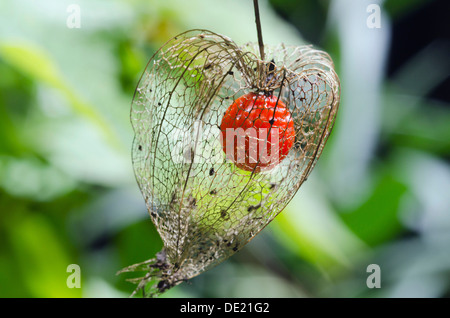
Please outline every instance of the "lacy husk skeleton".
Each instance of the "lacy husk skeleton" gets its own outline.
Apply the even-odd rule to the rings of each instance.
[[[314,49],[310,46],[294,47],[281,45],[264,47],[265,62],[257,57],[258,45],[250,44],[240,47],[227,37],[204,30],[193,30],[181,34],[166,43],[151,59],[144,72],[136,90],[132,105],[131,120],[135,134],[132,155],[135,174],[152,220],[164,243],[163,249],[154,259],[128,267],[122,271],[145,271],[145,276],[135,279],[140,289],[148,288],[147,295],[157,294],[218,264],[240,249],[268,224],[288,203],[309,175],[321,153],[332,128],[338,108],[340,91],[339,82],[331,59],[325,52]],[[248,92],[274,94],[287,105],[294,121],[295,131],[295,142],[287,157],[270,171],[252,172],[240,170],[234,163],[226,159],[221,146],[219,125],[224,112],[234,100]]]

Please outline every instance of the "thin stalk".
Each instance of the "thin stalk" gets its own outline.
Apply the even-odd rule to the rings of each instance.
[[[259,48],[261,60],[264,61],[265,57],[264,49],[264,45],[262,36],[262,32],[260,18],[258,2],[258,0],[253,0],[254,5],[255,17],[255,21],[257,28],[257,32]]]

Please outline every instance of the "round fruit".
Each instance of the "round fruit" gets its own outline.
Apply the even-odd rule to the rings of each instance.
[[[277,96],[271,95],[248,93],[235,100],[233,104],[229,106],[222,119],[220,127],[222,135],[222,146],[227,158],[235,163],[242,170],[259,172],[262,170],[269,170],[273,168],[287,156],[295,140],[295,135],[294,124],[290,113],[287,107]]]

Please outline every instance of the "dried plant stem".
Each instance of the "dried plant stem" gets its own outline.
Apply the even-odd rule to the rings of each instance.
[[[264,61],[265,57],[264,49],[264,45],[263,41],[262,34],[261,24],[259,11],[258,0],[253,0],[254,5],[255,17],[255,22],[257,27],[257,31],[258,41],[260,53],[261,60]]]

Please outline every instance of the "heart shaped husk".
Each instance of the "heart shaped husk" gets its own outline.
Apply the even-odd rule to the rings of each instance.
[[[120,272],[145,271],[145,275],[134,280],[146,296],[153,296],[218,264],[240,249],[277,216],[292,198],[310,173],[321,153],[332,128],[339,103],[339,81],[328,54],[308,46],[299,47],[265,46],[268,63],[257,58],[257,45],[249,44],[240,48],[227,37],[204,30],[192,30],[176,36],[157,51],[148,64],[140,80],[132,103],[131,120],[135,135],[132,153],[135,175],[152,220],[164,244],[163,250],[153,259],[126,268]],[[296,135],[294,144],[287,157],[273,169],[256,173],[240,170],[233,162],[227,161],[220,142],[220,122],[225,111],[234,100],[249,92],[271,92],[286,104],[293,118]]]

